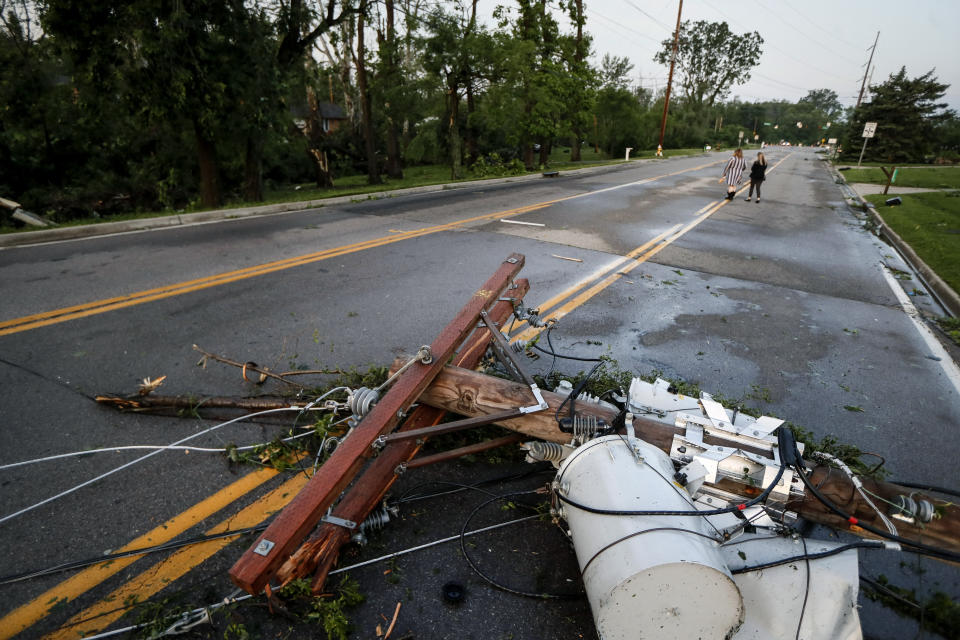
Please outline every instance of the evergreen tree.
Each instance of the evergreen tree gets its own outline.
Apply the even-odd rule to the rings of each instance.
[[[847,157],[858,157],[863,144],[862,132],[865,122],[877,122],[877,129],[874,137],[868,141],[864,159],[893,163],[902,162],[919,162],[938,148],[936,132],[938,126],[955,116],[941,100],[949,86],[938,81],[934,75],[934,69],[916,78],[909,78],[903,66],[897,73],[891,74],[885,82],[870,87],[871,100],[862,104],[854,111],[843,142]]]

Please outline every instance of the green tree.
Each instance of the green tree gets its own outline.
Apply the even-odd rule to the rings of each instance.
[[[857,157],[863,144],[862,133],[865,122],[877,122],[876,136],[867,143],[865,158],[877,161],[889,162],[922,161],[938,148],[937,127],[956,116],[941,100],[949,86],[938,81],[934,75],[934,69],[917,78],[909,78],[903,66],[897,73],[893,74],[884,82],[870,87],[871,100],[862,104],[853,113],[843,144],[848,156]]]
[[[264,84],[271,84],[271,74],[260,67],[258,54],[270,47],[262,42],[271,35],[259,22],[264,16],[248,12],[241,0],[200,0],[189,3],[148,0],[125,1],[103,0],[78,3],[73,0],[46,0],[42,17],[45,30],[54,35],[59,46],[79,65],[96,90],[117,94],[145,126],[162,128],[167,136],[186,129],[192,132],[201,182],[201,203],[210,208],[221,203],[219,144],[227,133],[256,130],[266,109],[276,108],[276,102],[264,98]]]
[[[575,162],[581,160],[581,144],[589,125],[589,121],[595,95],[596,74],[587,62],[590,46],[590,36],[584,34],[585,17],[583,0],[571,0],[566,4],[570,19],[575,28],[575,34],[569,40],[568,52],[565,59],[569,75],[572,81],[570,89],[567,118],[571,131],[571,150],[570,159]]]
[[[441,120],[453,179],[463,178],[463,128],[465,123],[461,115],[461,106],[469,91],[471,95],[484,69],[489,67],[494,42],[483,26],[477,23],[476,2],[468,6],[457,0],[450,11],[437,6],[425,19],[427,34],[420,40],[424,68],[435,80],[443,96],[443,114]]]
[[[762,50],[763,38],[756,31],[738,35],[731,32],[726,22],[684,21],[680,26],[676,68],[685,106],[701,113],[729,95],[732,87],[746,82],[750,79],[751,70],[758,64]],[[672,55],[673,39],[662,41],[662,48],[654,57],[654,61],[669,66]]]
[[[576,60],[577,54],[576,36],[563,36],[551,10],[550,0],[517,0],[515,20],[510,24],[507,13],[501,10],[496,14],[501,20],[500,26],[507,34],[502,39],[504,55],[505,85],[514,88],[521,106],[514,113],[523,162],[528,169],[533,169],[537,164],[545,165],[553,142],[558,136],[572,129],[571,117],[577,113],[570,109],[589,74]],[[539,159],[534,161],[535,144],[539,150]]]
[[[835,121],[841,118],[844,110],[835,91],[828,89],[809,90],[805,97],[800,99],[799,103],[806,103],[828,121]]]

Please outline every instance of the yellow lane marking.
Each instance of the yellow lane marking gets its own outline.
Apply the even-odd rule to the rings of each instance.
[[[0,336],[26,331],[58,323],[90,316],[184,294],[274,272],[381,246],[448,230],[472,223],[510,217],[542,209],[554,204],[649,182],[701,169],[718,163],[714,162],[695,167],[641,180],[507,210],[475,216],[452,222],[405,232],[389,229],[390,235],[304,255],[285,259],[115,297],[44,312],[0,322]]]
[[[558,320],[577,308],[671,244],[704,221],[729,202],[726,198],[710,203],[696,212],[699,217],[678,231],[679,225],[649,241],[588,278],[581,281],[544,303],[539,315],[545,319],[549,313],[550,317]],[[593,279],[602,276],[621,264],[625,264],[621,270],[607,277],[555,310],[545,311],[560,301],[565,300],[588,284]],[[511,342],[530,340],[542,331],[543,327],[527,327],[510,338]],[[768,173],[772,171],[793,154],[784,157],[769,169]],[[737,193],[749,188],[745,185]],[[664,239],[669,233],[674,235]]]
[[[678,224],[669,230],[662,233],[649,241],[640,247],[632,251],[625,256],[620,257],[556,296],[543,303],[538,307],[541,317],[551,312],[554,306],[558,304],[592,282],[618,267],[632,258],[663,239],[668,235],[676,231],[682,225]]]
[[[222,538],[185,547],[164,560],[147,569],[115,590],[108,596],[74,616],[58,630],[46,636],[44,640],[74,640],[102,630],[129,611],[125,604],[131,601],[143,602],[230,544],[234,538]],[[246,508],[207,531],[206,535],[218,534],[231,529],[239,529],[258,525],[275,512],[283,508],[301,490],[308,480],[304,474],[299,473]]]
[[[0,639],[5,640],[31,626],[48,615],[53,607],[71,601],[136,561],[143,556],[132,556],[106,562],[83,570],[8,614],[0,620]],[[137,538],[115,552],[123,552],[165,543],[177,536],[275,476],[277,472],[270,469],[262,469],[250,473],[147,533]]]
[[[706,205],[696,212],[694,215],[699,215],[705,212],[706,210],[715,205],[715,204],[716,203],[712,202]]]

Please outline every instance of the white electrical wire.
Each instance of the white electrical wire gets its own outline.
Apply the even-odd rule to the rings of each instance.
[[[92,454],[130,450],[148,450],[165,451],[169,450],[220,453],[228,452],[228,448],[213,448],[177,445],[124,445],[119,446],[73,452],[55,455],[3,465],[0,465],[0,471],[12,468],[73,457],[79,457]],[[231,450],[246,451],[270,444],[270,442],[236,447]],[[281,442],[289,442],[316,433],[312,430],[301,434],[282,439]],[[322,410],[322,408],[310,409],[313,410]]]
[[[424,549],[455,540],[460,539],[461,534],[452,536],[389,554],[332,571],[327,575],[334,575]],[[249,594],[238,595],[241,590],[237,590],[231,595],[212,605],[197,608],[182,614],[181,620],[185,621],[191,617],[203,614],[253,597]],[[535,514],[513,520],[464,533],[462,537],[467,537],[488,531],[539,518],[541,514]],[[149,623],[143,623],[101,633],[93,636],[84,636],[85,640],[100,640],[144,628]],[[163,632],[153,638],[163,637],[170,634]]]
[[[322,400],[331,394],[349,388],[343,387],[336,387],[303,407],[284,407],[265,410],[242,416],[223,422],[186,437],[115,468],[102,474],[34,504],[7,515],[0,517],[0,523],[6,522],[35,509],[79,490],[124,469],[128,468],[164,451],[196,438],[224,427],[247,419],[264,415],[287,412],[297,412],[301,413],[310,410]]]
[[[841,469],[850,479],[854,485],[857,491],[870,507],[875,511],[890,533],[894,535],[898,535],[897,530],[892,522],[875,504],[869,497],[860,480],[854,474],[850,468],[840,459],[826,452],[816,451],[811,454],[812,457],[817,457],[832,463]]]

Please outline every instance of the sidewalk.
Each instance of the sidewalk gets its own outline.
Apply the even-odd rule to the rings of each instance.
[[[849,186],[855,190],[859,195],[878,194],[882,194],[886,185],[870,183],[849,183]],[[911,187],[899,187],[895,185],[891,185],[887,195],[929,192],[934,191],[946,191],[950,189],[935,189]]]

